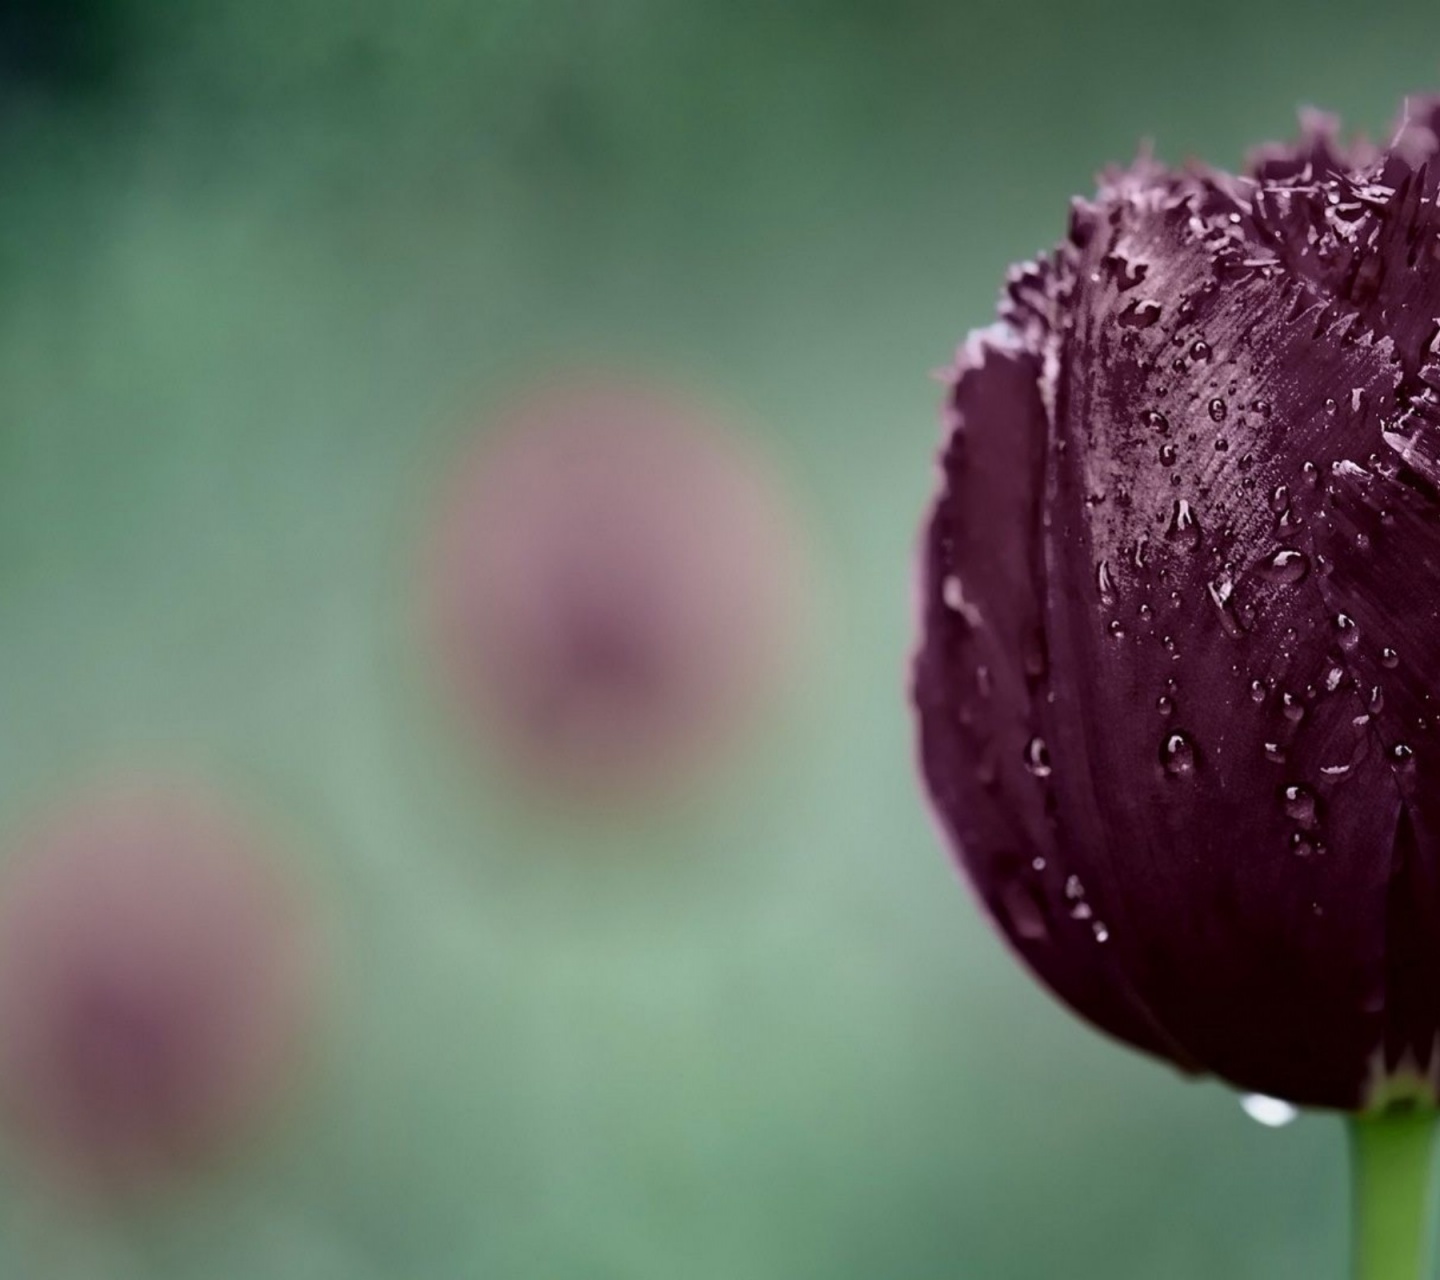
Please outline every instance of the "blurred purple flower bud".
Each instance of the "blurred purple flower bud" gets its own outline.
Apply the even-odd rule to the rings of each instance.
[[[951,377],[941,488],[923,538],[922,632],[913,681],[924,780],[941,822],[990,912],[1033,971],[1077,1011],[1116,1037],[1191,1070],[1298,1103],[1358,1109],[1399,1088],[1434,1097],[1440,1075],[1440,390],[1440,101],[1412,102],[1390,148],[1341,147],[1327,117],[1308,115],[1299,145],[1262,150],[1243,176],[1143,162],[1105,177],[1094,202],[1075,202],[1067,241],[1047,257],[1012,270],[998,323],[968,341]]]
[[[429,589],[444,674],[466,717],[531,779],[551,791],[595,800],[649,794],[688,776],[749,720],[775,687],[793,645],[803,583],[789,512],[759,459],[698,409],[647,386],[587,379],[546,388],[509,406],[459,467],[442,511]]]
[[[101,792],[82,799],[24,838],[0,878],[0,1096],[14,1127],[48,1172],[69,1189],[109,1195],[143,1191],[197,1169],[244,1129],[292,1076],[313,1006],[318,952],[297,898],[279,870],[263,859],[251,836],[203,798],[181,789],[149,786]]]

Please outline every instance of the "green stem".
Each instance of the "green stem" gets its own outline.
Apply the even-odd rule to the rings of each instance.
[[[1350,1118],[1353,1180],[1355,1280],[1424,1280],[1430,1273],[1433,1227],[1430,1201],[1437,1112],[1429,1108],[1411,1108]]]

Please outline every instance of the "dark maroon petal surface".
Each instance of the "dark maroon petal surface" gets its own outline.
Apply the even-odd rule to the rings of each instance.
[[[939,813],[992,912],[1040,976],[1101,1027],[1184,1066],[1303,1103],[1358,1108],[1386,1076],[1434,1076],[1440,1002],[1429,979],[1440,963],[1440,749],[1431,691],[1440,686],[1440,207],[1437,202],[1435,102],[1409,103],[1390,150],[1341,146],[1331,121],[1309,116],[1300,145],[1266,149],[1245,178],[1142,164],[1106,179],[1095,202],[1077,202],[1068,239],[1049,259],[1013,271],[999,326],[968,343],[955,374],[950,440],[926,548],[924,631],[914,677],[925,778]]]

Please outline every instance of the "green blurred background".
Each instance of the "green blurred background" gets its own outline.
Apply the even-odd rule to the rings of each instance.
[[[304,833],[299,856],[325,895],[341,958],[328,1046],[281,1125],[229,1167],[138,1213],[75,1215],[37,1193],[17,1152],[1,1151],[0,1274],[19,1276],[691,1280],[1336,1277],[1345,1273],[1345,1193],[1341,1129],[1328,1117],[1262,1130],[1221,1087],[1192,1084],[1102,1041],[1037,990],[990,933],[931,831],[913,774],[903,675],[910,638],[910,558],[937,442],[935,369],[990,311],[1006,265],[1056,240],[1071,196],[1150,136],[1163,156],[1236,164],[1249,144],[1291,132],[1296,106],[1313,101],[1383,134],[1402,95],[1440,80],[1440,47],[1431,0],[1319,10],[1297,3],[940,3],[935,0],[194,0],[28,4],[0,101],[0,820],[116,762],[197,765]],[[797,686],[734,767],[682,811],[593,827],[542,810],[478,770],[438,722],[404,608],[425,498],[449,443],[489,395],[578,361],[658,371],[722,399],[770,448],[811,540],[818,613]]]

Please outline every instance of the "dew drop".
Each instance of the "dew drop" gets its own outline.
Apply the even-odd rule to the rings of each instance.
[[[1208,412],[1211,420],[1217,423],[1224,421],[1227,415],[1227,409],[1226,402],[1220,396],[1210,399],[1208,406]]]
[[[1260,1094],[1246,1094],[1241,1097],[1241,1107],[1251,1119],[1268,1128],[1282,1128],[1294,1122],[1299,1117],[1298,1109],[1291,1104],[1280,1099]]]
[[[1038,778],[1048,778],[1053,772],[1047,745],[1041,737],[1037,736],[1031,738],[1025,749],[1024,758],[1025,766],[1032,775]]]
[[[1172,444],[1167,442],[1160,447],[1159,452],[1159,459],[1163,465],[1172,466],[1176,463],[1177,457],[1177,452],[1176,447]]]
[[[1026,675],[1032,682],[1042,680],[1048,672],[1048,660],[1043,635],[1038,632],[1032,632],[1026,638],[1022,646],[1022,664]]]
[[[1160,319],[1162,309],[1159,303],[1153,300],[1131,300],[1117,317],[1117,323],[1123,328],[1131,329],[1148,328]]]
[[[1110,934],[1108,929],[1103,922],[1095,921],[1092,926],[1093,935],[1097,943],[1104,943],[1109,940]]]
[[[1179,539],[1192,548],[1198,546],[1200,539],[1200,526],[1190,503],[1184,499],[1176,499],[1173,506],[1170,521],[1166,531],[1167,537]]]
[[[1289,784],[1281,790],[1285,815],[1304,828],[1311,829],[1316,825],[1318,818],[1318,808],[1316,796],[1312,790],[1302,784]]]
[[[1265,683],[1262,680],[1256,679],[1251,681],[1250,690],[1251,700],[1258,704],[1264,702],[1267,691]]]
[[[1336,618],[1335,622],[1338,634],[1338,642],[1341,648],[1348,652],[1354,650],[1359,642],[1359,630],[1352,618],[1342,612]]]
[[[1019,938],[1032,941],[1044,939],[1048,934],[1043,910],[1029,887],[1017,881],[1012,881],[1004,886],[1001,892],[1001,906],[1014,932]]]
[[[1293,723],[1298,723],[1304,718],[1305,710],[1302,704],[1289,692],[1284,692],[1282,696],[1282,708],[1284,716]]]
[[[1211,353],[1211,349],[1208,343],[1202,339],[1198,339],[1191,345],[1190,352],[1193,359],[1197,361],[1209,360]]]
[[[1397,652],[1388,646],[1382,649],[1380,659],[1383,666],[1392,669],[1398,665],[1399,658]]]
[[[947,608],[959,615],[973,628],[978,629],[983,625],[983,615],[978,607],[966,597],[962,582],[958,576],[952,574],[946,576],[942,585],[942,599]]]
[[[1283,764],[1287,758],[1284,750],[1278,743],[1268,742],[1264,744],[1264,755],[1269,762],[1277,764]]]
[[[1196,753],[1194,745],[1190,738],[1184,732],[1174,732],[1167,736],[1161,746],[1160,757],[1162,766],[1166,774],[1171,777],[1185,777],[1194,773],[1196,766]]]
[[[1297,549],[1286,547],[1278,550],[1265,561],[1260,573],[1265,580],[1279,584],[1292,585],[1303,581],[1308,574],[1310,566],[1307,556]]]
[[[1173,714],[1174,708],[1173,700],[1169,697],[1162,694],[1156,699],[1156,709],[1162,716],[1167,718]]]
[[[1279,514],[1288,510],[1290,499],[1288,487],[1284,485],[1279,485],[1272,492],[1269,502],[1270,508],[1273,513]]]
[[[1316,464],[1312,461],[1307,461],[1303,464],[1302,473],[1304,479],[1309,486],[1313,488],[1318,484],[1319,472]]]
[[[1096,576],[1098,593],[1101,603],[1108,606],[1114,603],[1114,589],[1108,561],[1103,559],[1098,563]]]
[[[1327,397],[1324,402],[1324,407],[1327,414],[1332,416],[1336,413],[1338,408],[1337,401],[1332,397]]]
[[[1169,421],[1164,413],[1155,409],[1149,409],[1142,414],[1142,422],[1148,428],[1160,434],[1166,434],[1169,429]]]

